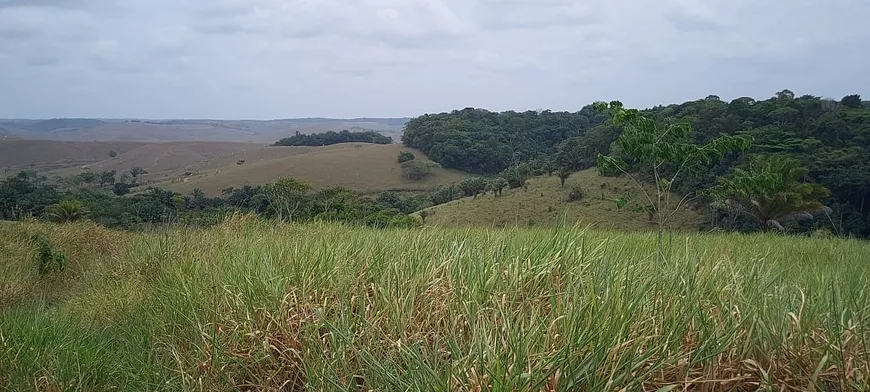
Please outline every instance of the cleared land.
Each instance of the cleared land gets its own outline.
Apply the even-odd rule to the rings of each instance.
[[[634,211],[637,206],[646,205],[644,197],[627,178],[601,177],[594,168],[571,174],[563,188],[558,177],[536,177],[529,180],[527,190],[521,188],[505,190],[502,196],[496,197],[492,193],[474,198],[469,197],[427,209],[426,224],[445,227],[473,227],[538,226],[549,227],[557,225],[590,225],[599,229],[648,230],[654,227],[646,213]],[[671,227],[681,229],[696,230],[702,217],[692,210],[681,210],[671,218]],[[568,193],[575,187],[579,187],[583,195],[581,199],[568,202]],[[618,209],[614,199],[627,196],[631,199],[624,209]],[[675,205],[681,197],[671,196]]]
[[[271,182],[281,177],[292,177],[306,180],[316,188],[339,186],[364,192],[375,192],[393,189],[413,191],[432,189],[438,186],[459,182],[468,175],[453,170],[437,169],[431,177],[421,181],[414,181],[404,178],[396,159],[399,151],[408,149],[401,145],[379,145],[363,143],[345,143],[322,147],[261,147],[234,153],[230,155],[177,170],[173,173],[164,173],[164,181],[157,177],[154,185],[185,193],[200,187],[206,194],[217,195],[225,188],[242,186],[248,184],[258,185]],[[426,159],[422,152],[413,150],[419,159]]]
[[[70,142],[27,140],[0,140],[0,164],[6,176],[24,169],[42,170],[52,176],[69,176],[88,170],[95,172],[116,170],[119,174],[140,166],[149,173],[142,177],[147,186],[157,186],[185,193],[200,187],[206,194],[218,196],[224,188],[266,184],[282,177],[294,177],[306,180],[317,188],[339,186],[364,192],[377,192],[388,190],[422,191],[461,181],[468,176],[458,171],[437,169],[432,177],[422,181],[411,181],[401,176],[401,169],[396,160],[399,151],[408,149],[400,144],[376,145],[364,143],[349,143],[320,147],[271,147],[263,144],[226,142],[179,142],[157,143],[109,142]],[[410,149],[420,159],[425,159],[425,153]],[[117,157],[109,157],[109,151],[116,151]]]
[[[25,169],[32,169],[44,171],[87,165],[109,159],[109,152],[114,151],[119,155],[132,151],[145,145],[144,143],[126,142],[72,142],[16,139],[0,140],[0,167],[5,172],[14,172]]]
[[[183,229],[141,234],[113,232],[88,223],[63,226],[0,222],[0,346],[0,384],[12,390],[436,390],[652,391],[813,390],[867,390],[870,363],[865,344],[870,336],[870,295],[864,286],[870,276],[870,243],[851,240],[730,235],[677,235],[666,262],[656,260],[653,235],[558,229],[436,229],[376,231],[329,225],[285,225],[238,217],[210,230]],[[66,270],[36,275],[37,253],[29,238],[36,233],[46,236],[55,252],[68,256]]]

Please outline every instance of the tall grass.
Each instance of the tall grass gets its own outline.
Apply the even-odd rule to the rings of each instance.
[[[861,241],[737,235],[676,235],[666,262],[657,262],[654,235],[588,231],[580,229],[443,230],[439,229],[379,231],[330,225],[281,225],[238,216],[213,229],[132,234],[110,232],[86,223],[62,226],[35,224],[0,225],[0,256],[10,259],[0,270],[0,384],[11,390],[442,390],[487,391],[542,390],[634,391],[639,390],[867,390],[870,359],[867,355],[868,292],[864,289],[869,273],[870,244]],[[41,232],[69,256],[69,267],[55,277],[38,276],[29,236]],[[89,237],[102,246],[89,246]]]

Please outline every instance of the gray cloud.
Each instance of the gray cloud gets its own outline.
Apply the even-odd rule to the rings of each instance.
[[[870,96],[870,84],[862,68],[870,58],[858,49],[870,45],[870,32],[864,25],[870,6],[862,0],[792,0],[788,2],[665,0],[661,2],[589,0],[184,0],[0,0],[0,117],[174,117],[269,118],[311,116],[375,116],[410,115],[473,106],[499,110],[541,108],[574,110],[596,99],[620,99],[633,106],[648,106],[718,94],[724,99],[749,95],[763,98],[787,87],[797,93],[837,97],[853,92]]]

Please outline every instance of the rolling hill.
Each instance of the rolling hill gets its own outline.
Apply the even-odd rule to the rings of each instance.
[[[528,191],[521,188],[506,190],[500,198],[490,194],[475,198],[469,197],[427,209],[426,225],[453,227],[553,226],[559,224],[572,225],[579,224],[604,229],[637,230],[649,230],[655,227],[647,221],[647,214],[633,211],[642,195],[635,190],[630,180],[623,178],[601,177],[594,168],[575,173],[567,180],[564,188],[557,177],[538,177],[528,180]],[[672,228],[696,230],[701,219],[700,214],[686,210],[673,215]],[[578,185],[585,195],[579,200],[571,202],[567,200],[567,192]],[[614,200],[629,194],[632,200],[625,209],[618,209]]]
[[[32,169],[42,171],[47,171],[66,168],[75,168],[109,159],[109,153],[113,151],[120,155],[144,146],[144,143],[126,142],[92,142],[84,143],[80,142],[9,139],[0,139],[0,168],[4,172],[15,172],[25,169]]]
[[[339,186],[363,192],[378,192],[388,190],[422,191],[461,181],[467,174],[453,170],[437,169],[432,177],[422,181],[412,181],[403,177],[396,157],[405,147],[397,144],[387,145],[378,145],[362,143],[347,143],[321,147],[256,147],[235,152],[225,156],[207,160],[172,171],[160,173],[157,177],[151,177],[154,185],[187,194],[196,187],[211,195],[219,195],[222,189],[247,185],[261,185],[282,177],[292,177],[306,180],[316,188]],[[414,151],[421,160],[426,156],[418,151]]]
[[[207,119],[179,120],[148,120],[92,119],[0,120],[0,135],[28,139],[68,141],[127,141],[150,142],[190,141],[213,141],[271,143],[283,137],[289,136],[297,132],[308,134],[330,131],[353,130],[373,130],[398,140],[407,118],[366,118],[350,119],[304,118],[303,119],[255,120],[211,120]]]

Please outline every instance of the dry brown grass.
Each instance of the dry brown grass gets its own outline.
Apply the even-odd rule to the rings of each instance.
[[[43,171],[83,166],[109,159],[109,152],[114,151],[119,155],[142,147],[145,143],[127,142],[72,142],[12,139],[0,141],[0,177],[25,169],[34,169]]]
[[[246,184],[259,185],[271,182],[281,177],[292,177],[306,180],[316,188],[339,186],[363,192],[375,192],[391,189],[424,190],[461,181],[466,175],[457,171],[437,169],[434,175],[422,181],[412,181],[403,177],[397,158],[398,152],[409,148],[399,145],[379,145],[363,143],[347,143],[321,147],[261,147],[234,153],[225,157],[215,159],[180,170],[192,172],[192,177],[181,176],[157,183],[157,185],[186,194],[196,188],[202,189],[206,194],[219,195],[222,189],[233,186],[238,187]],[[413,151],[419,159],[425,159],[423,152]],[[245,162],[242,166],[236,163],[243,158]]]

